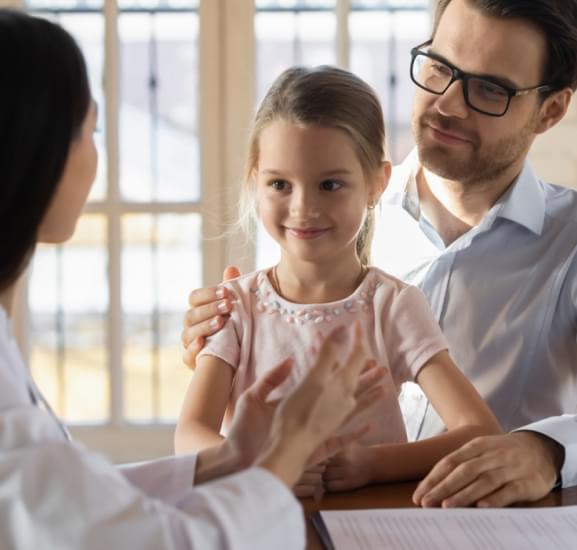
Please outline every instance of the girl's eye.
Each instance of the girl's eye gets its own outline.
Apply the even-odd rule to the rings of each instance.
[[[343,185],[342,183],[334,180],[324,180],[326,181],[321,182],[321,189],[327,191],[335,191],[341,188]]]
[[[270,183],[270,185],[274,190],[281,191],[285,190],[288,186],[287,182],[283,180],[275,180]]]

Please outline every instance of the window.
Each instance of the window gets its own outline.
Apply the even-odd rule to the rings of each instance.
[[[327,0],[27,0],[27,11],[58,21],[76,37],[87,58],[94,97],[99,105],[99,172],[87,206],[72,241],[60,247],[40,246],[28,277],[27,294],[31,330],[27,346],[32,372],[56,412],[72,425],[73,432],[121,461],[170,452],[173,423],[191,374],[181,363],[180,330],[189,290],[219,281],[223,266],[233,262],[246,271],[260,265],[270,265],[276,252],[260,231],[255,249],[240,246],[239,237],[225,233],[234,214],[245,149],[246,130],[254,109],[273,79],[290,64],[339,64],[352,69],[374,86],[383,102],[392,157],[397,161],[410,149],[408,64],[409,48],[428,34],[429,17],[427,1]],[[123,444],[124,453],[113,451],[119,439]]]
[[[374,88],[382,103],[386,124],[388,153],[393,162],[400,162],[413,146],[410,117],[414,88],[409,76],[410,49],[428,36],[430,24],[429,0],[348,0],[344,2],[336,0],[256,0],[257,69],[256,80],[259,100],[263,97],[270,84],[281,71],[295,64],[315,65],[338,64],[356,73]],[[256,267],[265,267],[279,260],[280,254],[278,246],[260,226],[257,234]]]

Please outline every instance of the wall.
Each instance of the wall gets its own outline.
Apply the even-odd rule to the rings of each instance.
[[[569,111],[564,119],[559,124],[537,139],[533,146],[530,156],[533,165],[542,180],[549,182],[561,184],[577,189],[577,98],[574,97]]]

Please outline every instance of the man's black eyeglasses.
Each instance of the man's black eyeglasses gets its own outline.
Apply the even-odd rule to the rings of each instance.
[[[507,86],[490,77],[482,77],[463,72],[435,54],[423,49],[431,44],[430,40],[411,49],[411,78],[416,85],[429,92],[441,96],[456,80],[461,80],[463,84],[463,93],[465,102],[471,109],[486,115],[498,117],[502,116],[507,112],[512,98],[535,92],[547,92],[555,89],[549,85],[543,85],[522,89],[515,89]]]

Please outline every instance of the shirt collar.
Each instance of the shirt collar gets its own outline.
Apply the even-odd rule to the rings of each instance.
[[[495,217],[504,218],[523,226],[537,235],[541,234],[543,229],[546,209],[545,198],[540,182],[533,171],[528,161],[525,161],[522,171],[516,180],[499,200],[491,210],[495,213]],[[401,205],[417,222],[420,217],[420,207],[416,181],[416,173],[421,168],[417,150],[415,147],[405,160],[399,165],[395,167],[391,181],[383,198],[383,203]]]
[[[498,201],[500,207],[496,216],[506,219],[523,226],[538,236],[542,234],[544,224],[546,209],[546,203],[543,189],[529,162],[525,161],[523,168],[516,180],[506,192]]]
[[[416,176],[417,172],[420,168],[420,163],[418,156],[417,150],[415,147],[404,161],[400,164],[394,167],[392,176],[389,184],[383,196],[383,203],[402,206],[417,222],[420,217],[420,204],[416,182]]]

